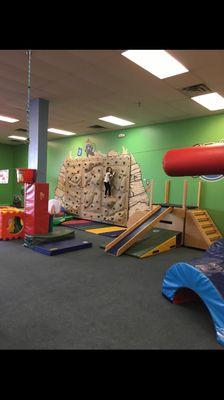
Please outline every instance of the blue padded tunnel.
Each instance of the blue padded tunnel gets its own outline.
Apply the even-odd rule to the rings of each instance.
[[[180,303],[185,302],[194,297],[191,295],[192,291],[198,295],[207,307],[214,323],[218,342],[224,346],[224,238],[221,238],[212,244],[204,254],[203,257],[194,259],[189,262],[180,262],[173,265],[167,270],[164,279],[161,293],[174,303]]]

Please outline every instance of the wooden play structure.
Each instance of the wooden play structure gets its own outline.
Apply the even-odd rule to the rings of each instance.
[[[182,237],[181,244],[187,247],[191,247],[201,249],[207,249],[215,240],[220,239],[222,235],[216,226],[208,212],[208,211],[200,208],[202,185],[201,181],[198,182],[197,200],[196,206],[188,208],[187,205],[188,183],[185,179],[183,187],[183,193],[182,206],[177,207],[173,206],[173,212],[166,216],[166,218],[158,223],[157,227],[182,232]],[[165,186],[165,200],[168,205],[169,203],[169,199],[170,181],[166,181]]]
[[[201,249],[206,249],[216,240],[223,237],[206,210],[200,209],[200,204],[202,185],[200,180],[198,184],[197,199],[197,205],[192,207],[187,208],[188,181],[184,180],[183,188],[182,205],[169,204],[170,182],[168,179],[165,184],[164,204],[153,204],[153,193],[154,181],[151,185],[150,200],[149,199],[150,211],[141,212],[137,212],[129,219],[127,229],[120,235],[112,241],[105,245],[105,251],[118,257],[123,253],[140,258],[144,258],[170,250],[181,245]]]

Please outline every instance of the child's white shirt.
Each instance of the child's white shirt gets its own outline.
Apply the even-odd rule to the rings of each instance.
[[[106,172],[104,179],[104,182],[107,183],[110,181],[110,177],[114,177],[112,176],[114,175],[109,172]]]

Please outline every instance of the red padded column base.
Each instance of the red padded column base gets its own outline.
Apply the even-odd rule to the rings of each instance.
[[[49,229],[49,217],[48,208],[49,188],[49,184],[45,183],[36,183],[32,184],[24,184],[24,194],[25,192],[24,201],[25,223],[25,234],[43,234],[48,233]]]

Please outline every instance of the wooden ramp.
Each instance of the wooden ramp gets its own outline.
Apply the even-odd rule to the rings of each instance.
[[[194,210],[187,210],[186,217],[184,245],[190,247],[195,247],[201,249],[207,249],[215,240],[220,239],[222,235],[212,220],[210,216],[206,210],[198,209]]]
[[[142,218],[130,227],[123,233],[105,247],[105,251],[116,256],[120,256],[122,254],[135,243],[139,239],[148,232],[152,230],[159,221],[166,215],[172,211],[172,207],[165,207],[157,206],[150,211]]]

